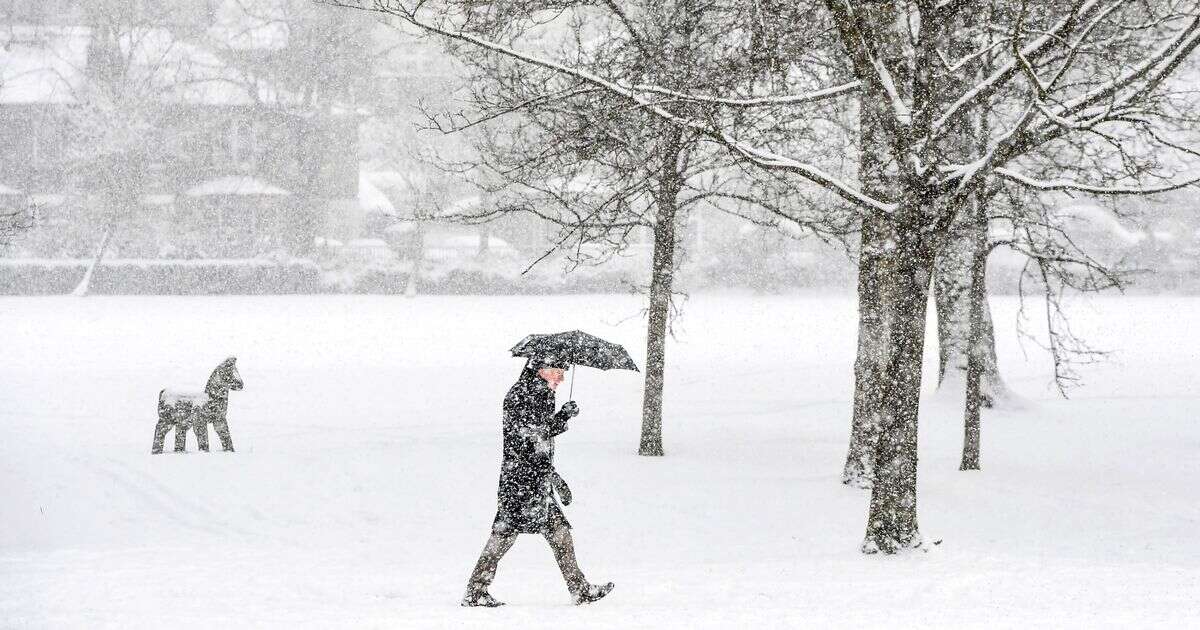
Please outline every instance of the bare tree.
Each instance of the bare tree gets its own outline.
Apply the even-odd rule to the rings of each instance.
[[[957,221],[973,229],[956,237],[975,239],[964,250],[974,252],[967,282],[961,282],[969,312],[965,377],[964,437],[961,470],[979,470],[980,464],[982,410],[990,407],[994,401],[989,395],[987,371],[994,365],[995,348],[989,338],[992,330],[987,304],[987,259],[992,251],[1003,248],[1023,256],[1027,262],[1019,277],[1017,288],[1022,301],[1017,320],[1018,332],[1048,352],[1053,362],[1053,382],[1063,397],[1079,380],[1078,367],[1101,360],[1108,353],[1096,349],[1072,330],[1063,302],[1066,292],[1091,293],[1113,289],[1124,290],[1132,274],[1138,272],[1121,260],[1103,260],[1089,252],[1085,245],[1072,237],[1068,215],[1060,209],[1069,198],[1060,194],[1042,194],[1009,184],[999,183],[973,197],[971,205],[962,211]],[[1030,296],[1042,303],[1046,316],[1033,323],[1045,338],[1031,330],[1027,309]]]
[[[151,8],[136,0],[106,0],[89,4],[82,13],[90,29],[85,67],[71,69],[83,78],[78,82],[64,76],[62,83],[72,89],[73,104],[67,108],[65,119],[74,139],[63,157],[68,174],[85,189],[93,193],[93,206],[100,211],[101,234],[91,263],[72,293],[79,296],[88,295],[93,276],[117,233],[137,211],[151,164],[170,155],[180,142],[178,134],[166,124],[168,110],[163,101],[165,92],[187,79],[191,60],[178,44],[176,33],[185,27],[170,8]]]
[[[438,210],[452,205],[456,198],[455,189],[462,187],[459,178],[442,168],[444,146],[436,153],[432,147],[407,133],[407,128],[414,126],[414,121],[388,116],[375,116],[368,124],[370,140],[364,145],[364,151],[378,167],[387,169],[385,181],[374,182],[390,200],[399,214],[385,230],[389,244],[405,253],[405,257],[411,265],[404,292],[407,297],[416,297],[425,276],[426,258],[426,235],[429,222],[437,220]]]
[[[481,222],[516,213],[530,214],[557,226],[559,233],[549,252],[564,251],[575,264],[596,264],[626,251],[644,229],[654,235],[650,274],[646,364],[642,427],[638,453],[645,456],[663,456],[662,413],[668,325],[678,259],[678,227],[700,198],[689,194],[687,181],[711,166],[711,153],[704,155],[698,133],[628,109],[625,101],[591,90],[581,90],[577,81],[564,81],[554,73],[514,70],[510,59],[495,56],[477,57],[467,54],[462,60],[474,71],[469,104],[481,122],[519,111],[521,117],[507,120],[502,128],[479,134],[480,158],[472,167],[495,203],[458,219]],[[573,54],[582,66],[595,70],[608,68],[628,79],[637,76],[665,80],[665,68],[673,65],[675,81],[694,82],[694,56],[687,54],[695,24],[683,6],[664,2],[664,15],[655,23],[616,25],[625,36],[616,38],[607,24],[585,34],[600,43],[584,42],[583,25],[572,24],[563,55]],[[480,33],[493,38],[512,37],[534,26],[535,7],[513,2],[481,22]],[[440,121],[433,117],[433,126],[444,131],[461,131],[479,123],[472,121]],[[678,18],[676,38],[648,30],[671,22]]]

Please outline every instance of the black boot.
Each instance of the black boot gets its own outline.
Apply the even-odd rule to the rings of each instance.
[[[572,593],[576,605],[580,605],[594,602],[599,600],[606,596],[614,587],[614,583],[610,582],[603,585],[597,585],[585,583],[583,587],[577,590]]]

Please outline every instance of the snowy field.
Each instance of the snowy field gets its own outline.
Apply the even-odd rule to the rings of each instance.
[[[1116,353],[1111,362],[1084,370],[1086,384],[1065,402],[1054,395],[1044,354],[1020,347],[1012,325],[1015,301],[996,303],[1001,366],[1021,406],[984,415],[982,472],[958,472],[961,424],[957,401],[930,395],[922,411],[920,514],[925,537],[945,541],[930,553],[871,558],[858,553],[869,495],[838,483],[849,425],[856,308],[849,297],[700,296],[690,299],[669,353],[664,459],[637,458],[640,375],[581,369],[574,390],[583,413],[558,441],[556,463],[575,491],[569,509],[582,568],[593,581],[615,581],[614,593],[594,606],[572,607],[545,541],[524,536],[502,564],[492,592],[510,605],[495,610],[459,608],[465,581],[491,526],[499,459],[499,402],[522,365],[505,351],[527,333],[580,328],[624,344],[641,364],[644,354],[639,299],[632,297],[485,298],[344,296],[145,298],[1,298],[0,307],[0,628],[737,628],[923,627],[1182,628],[1200,625],[1200,390],[1195,298],[1104,298],[1075,307],[1078,331]],[[161,387],[201,387],[217,362],[236,353],[246,388],[231,395],[230,426],[238,453],[198,453],[149,455]]]

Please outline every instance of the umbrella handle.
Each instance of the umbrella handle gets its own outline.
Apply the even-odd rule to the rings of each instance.
[[[576,370],[572,369],[571,381],[569,390],[568,401],[573,400],[573,392],[574,374]]]

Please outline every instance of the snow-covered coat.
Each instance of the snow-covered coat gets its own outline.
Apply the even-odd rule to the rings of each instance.
[[[554,494],[555,485],[562,483],[553,466],[554,444],[553,438],[567,430],[567,418],[561,413],[555,413],[555,394],[547,383],[532,369],[526,367],[503,401],[503,457],[498,488],[498,506],[494,528],[498,531],[522,533],[544,533],[559,521],[568,527]]]

